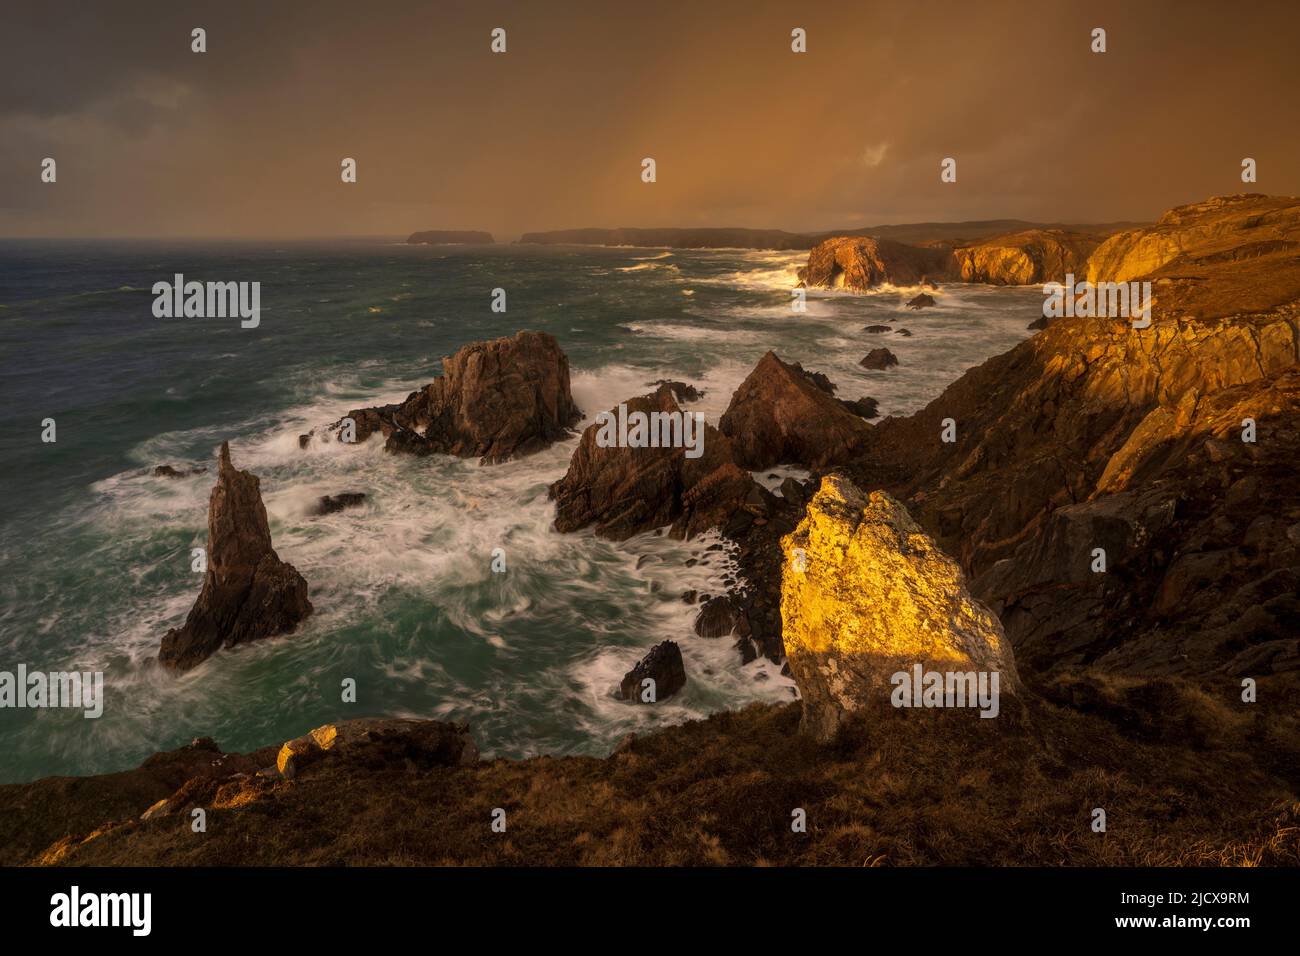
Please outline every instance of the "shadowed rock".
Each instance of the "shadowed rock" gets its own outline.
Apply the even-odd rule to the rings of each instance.
[[[622,678],[618,695],[620,699],[641,703],[657,703],[669,698],[685,686],[686,676],[679,646],[675,641],[667,640],[652,648],[648,654]],[[654,700],[642,699],[646,690],[642,682],[648,678],[654,681]]]
[[[162,640],[159,659],[164,666],[185,671],[200,663],[217,650],[291,631],[313,611],[307,592],[307,583],[291,564],[281,561],[273,549],[266,512],[260,494],[260,479],[248,472],[234,469],[227,442],[220,449],[218,480],[210,496],[208,525],[207,568],[202,589],[183,626],[169,631]]]
[[[703,425],[702,456],[689,459],[683,447],[602,447],[596,442],[601,427],[594,423],[585,430],[564,477],[550,486],[549,495],[556,503],[555,529],[566,533],[594,525],[597,535],[621,541],[635,534],[669,525],[673,537],[690,537],[710,528],[721,527],[742,507],[755,485],[751,476],[736,464],[730,440],[711,426]],[[662,385],[652,394],[629,399],[625,404],[628,414],[681,413],[671,385]]]
[[[726,412],[719,422],[720,431],[732,438],[738,461],[748,469],[763,469],[785,462],[818,468],[847,459],[861,444],[870,426],[833,396],[834,387],[824,375],[808,372],[797,363],[785,363],[769,350],[737,389]]]
[[[546,333],[525,331],[510,337],[470,344],[442,361],[443,375],[398,404],[354,410],[346,416],[355,422],[355,441],[362,442],[377,432],[384,436],[386,451],[416,455],[447,454],[462,457],[479,457],[482,464],[492,464],[533,453],[569,436],[569,430],[582,416],[572,400],[568,362],[554,337]],[[341,441],[347,438],[342,419],[331,426]]]
[[[734,633],[744,615],[735,605],[729,596],[713,597],[702,606],[694,624],[694,629],[697,635],[707,638],[724,637]]]
[[[934,307],[936,303],[934,298],[928,294],[924,293],[920,293],[907,303],[907,307],[914,310],[918,310],[929,307]]]
[[[152,475],[155,477],[163,477],[177,479],[193,476],[204,473],[208,470],[204,467],[200,467],[187,470],[179,470],[169,465],[160,465],[153,468]]]
[[[863,368],[870,370],[881,370],[898,365],[898,359],[889,349],[884,347],[871,350],[859,363]]]
[[[999,694],[1015,694],[1020,687],[1011,649],[996,615],[970,597],[960,565],[939,550],[899,503],[881,491],[864,496],[849,480],[835,475],[825,477],[800,524],[781,542],[787,559],[782,581],[783,634],[789,666],[800,691],[803,708],[802,730],[820,740],[830,740],[848,713],[890,700],[892,674],[921,665],[930,671],[999,672]]]
[[[310,513],[317,516],[325,515],[337,512],[347,508],[360,506],[368,496],[364,493],[354,492],[344,492],[332,496],[330,495],[321,496]]]
[[[404,718],[361,718],[323,725],[302,736],[285,742],[276,756],[276,769],[283,778],[293,779],[306,768],[327,758],[355,758],[384,768],[397,767],[428,769],[434,766],[468,766],[479,761],[479,752],[468,732],[468,724]]]

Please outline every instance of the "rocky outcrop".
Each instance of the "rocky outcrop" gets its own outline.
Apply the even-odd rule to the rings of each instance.
[[[679,645],[669,639],[657,645],[631,670],[622,679],[618,694],[619,698],[637,703],[658,703],[674,695],[686,685],[686,675]],[[653,681],[653,685],[644,684],[647,679]],[[652,685],[654,694],[649,693]]]
[[[711,598],[703,604],[694,624],[694,629],[697,635],[707,638],[727,637],[734,633],[740,625],[744,614],[729,597],[725,595]]]
[[[859,365],[868,370],[883,370],[898,365],[898,358],[887,348],[882,347],[870,350],[866,356],[860,360]]]
[[[374,433],[383,434],[386,451],[419,455],[446,454],[462,457],[479,457],[482,464],[491,464],[530,454],[565,438],[582,415],[572,401],[568,360],[551,334],[526,331],[511,337],[470,344],[442,361],[443,375],[397,404],[350,411],[346,417],[355,423],[355,440],[362,443]],[[350,439],[345,418],[331,426],[341,442]]]
[[[1067,273],[1082,278],[1086,270],[1089,256],[1101,241],[1095,236],[1057,230],[1034,229],[988,239],[977,244],[953,249],[961,281],[999,285],[1020,285],[1064,281]]]
[[[1300,510],[1276,490],[1291,486],[1300,463],[1293,371],[1300,359],[1300,290],[1293,289],[1300,263],[1273,260],[1277,271],[1247,293],[1254,310],[1213,318],[1205,307],[1221,279],[1156,278],[1151,328],[1135,329],[1121,319],[1059,318],[1016,348],[969,371],[914,417],[881,420],[849,468],[857,483],[886,489],[906,503],[916,520],[961,562],[972,579],[972,592],[998,610],[1022,664],[1046,669],[1091,663],[1132,673],[1187,674],[1245,667],[1287,667],[1297,648],[1283,636],[1291,607],[1285,584],[1300,567],[1287,535]],[[1217,220],[1239,221],[1244,214],[1241,200],[1199,204],[1161,222],[1179,221],[1180,235],[1218,235]],[[1256,212],[1263,220],[1277,213],[1278,200],[1257,200]],[[1242,442],[1243,420],[1256,421],[1258,441]],[[1106,550],[1105,572],[1092,571],[1093,548]],[[946,419],[955,427],[955,442],[943,442]],[[1254,229],[1235,230],[1249,244]]]
[[[891,496],[879,491],[865,496],[843,476],[826,476],[796,530],[782,541],[787,560],[782,582],[781,612],[788,663],[804,704],[801,730],[822,741],[832,738],[847,714],[890,699],[892,674],[910,672],[918,663],[926,670],[997,673],[999,694],[1015,694],[1020,687],[1011,647],[996,616],[970,596],[959,564],[943,553]]]
[[[798,275],[801,285],[811,288],[839,288],[865,292],[885,283],[901,286],[916,285],[927,279],[946,278],[954,272],[954,260],[947,249],[912,246],[890,240],[864,237],[836,237],[821,242],[811,250],[807,266],[800,269]]]
[[[906,303],[907,307],[914,310],[919,310],[925,308],[934,307],[936,303],[935,299],[927,293],[920,293]]]
[[[285,742],[277,752],[275,767],[284,779],[293,779],[306,768],[329,757],[358,758],[370,763],[427,769],[434,766],[470,766],[478,761],[479,753],[466,724],[403,718],[361,718],[323,725],[302,736]]]
[[[152,471],[153,477],[162,477],[174,479],[180,479],[206,473],[207,469],[204,467],[199,467],[191,469],[177,469],[173,466],[164,464],[155,467]]]
[[[556,503],[555,529],[565,533],[591,526],[601,536],[620,541],[641,532],[669,526],[672,536],[689,538],[705,530],[726,525],[756,487],[750,475],[737,464],[730,439],[709,425],[703,425],[702,455],[690,459],[683,447],[602,447],[597,441],[601,426],[594,423],[585,430],[564,477],[550,487],[549,495]],[[683,414],[671,385],[662,385],[652,394],[629,399],[625,404],[627,414]]]
[[[220,449],[218,478],[209,500],[207,566],[202,589],[183,626],[167,632],[162,641],[158,660],[167,668],[186,671],[200,663],[219,649],[289,632],[312,612],[305,581],[293,566],[281,560],[273,549],[266,511],[261,498],[259,478],[248,472],[234,469],[227,442]]]
[[[479,231],[430,230],[413,233],[407,240],[407,244],[464,244],[489,245],[494,243],[493,237],[489,232]]]
[[[1153,226],[1124,231],[1111,236],[1094,251],[1087,263],[1087,278],[1089,282],[1149,279],[1176,292],[1182,310],[1203,320],[1259,311],[1300,298],[1300,199],[1249,194],[1214,198],[1170,210]]]
[[[870,426],[833,396],[834,387],[824,375],[807,372],[797,363],[785,363],[769,350],[737,389],[719,424],[720,430],[732,440],[738,462],[748,469],[762,469],[786,462],[820,468],[849,458],[862,444]]]

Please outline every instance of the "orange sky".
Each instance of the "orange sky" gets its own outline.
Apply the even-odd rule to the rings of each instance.
[[[1153,218],[1169,206],[1234,191],[1300,194],[1299,3],[1071,2],[624,2],[246,2],[39,3],[6,15],[0,42],[0,236],[290,236],[402,234],[428,228],[485,229],[506,240],[526,231],[591,226],[737,226],[816,230],[894,222],[1012,217],[1074,222]],[[1248,155],[1259,162],[1259,183],[1242,185],[1239,164]],[[948,155],[958,159],[958,183],[940,183],[939,162]],[[798,25],[808,32],[808,54],[790,53],[790,30]],[[40,183],[40,162],[47,155],[58,161],[58,183]],[[358,159],[359,183],[339,182],[341,158]],[[658,163],[658,183],[641,183],[639,162],[649,155]],[[193,26],[208,29],[208,53],[189,52]],[[507,28],[508,53],[489,52],[489,31]],[[1090,53],[1090,31],[1108,30],[1108,53]]]

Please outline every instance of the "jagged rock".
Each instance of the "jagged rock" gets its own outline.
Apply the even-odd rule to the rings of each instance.
[[[723,527],[731,516],[740,509],[754,485],[752,477],[736,464],[730,440],[711,426],[704,425],[702,455],[698,458],[686,458],[686,449],[666,447],[601,447],[596,443],[600,427],[594,423],[585,430],[564,477],[550,486],[549,495],[556,503],[555,529],[564,533],[595,525],[597,535],[617,540],[670,525],[673,537],[687,538],[713,527]],[[651,394],[630,399],[625,403],[628,413],[681,413],[671,387],[664,385]]]
[[[927,293],[920,293],[907,303],[907,307],[916,310],[928,307],[934,307],[936,303],[935,299]]]
[[[898,365],[898,359],[889,349],[884,347],[871,350],[859,363],[863,368],[871,370],[881,370]]]
[[[892,331],[892,327],[887,325],[872,325],[864,327],[863,331],[867,333],[878,334]]]
[[[1002,285],[1022,285],[1054,281],[1063,283],[1068,272],[1082,278],[1090,255],[1100,242],[1097,236],[1053,230],[1033,229],[991,238],[977,244],[955,249],[954,253],[962,281]]]
[[[744,615],[728,596],[720,596],[711,599],[702,606],[694,624],[694,629],[697,635],[707,638],[725,637],[735,632]]]
[[[176,479],[193,476],[204,473],[208,470],[204,467],[199,467],[187,470],[179,470],[169,465],[160,465],[153,468],[152,475],[155,477],[163,477]]]
[[[870,426],[833,397],[832,387],[825,376],[806,372],[798,363],[786,364],[769,350],[737,389],[726,412],[718,424],[721,431],[732,438],[738,461],[745,467],[756,470],[783,463],[791,463],[820,468],[847,458],[860,446]]]
[[[999,672],[999,693],[1012,695],[1020,689],[1013,654],[996,616],[970,596],[960,566],[937,547],[897,501],[881,491],[865,496],[847,479],[833,474],[824,478],[799,526],[781,541],[787,560],[783,576],[781,608],[785,649],[803,704],[802,730],[820,740],[831,739],[847,713],[890,699],[891,675],[920,664],[929,670]],[[802,549],[804,571],[793,570],[796,549]]]
[[[569,430],[582,416],[572,400],[567,357],[549,333],[524,331],[510,337],[470,344],[442,361],[443,375],[398,404],[350,411],[347,416],[355,422],[355,441],[362,442],[376,432],[384,434],[386,451],[419,455],[440,454],[479,458],[483,464],[492,464],[533,453],[569,436]],[[342,420],[331,427],[342,441],[346,438]]]
[[[332,496],[330,495],[321,496],[310,514],[319,516],[334,513],[350,507],[356,507],[361,505],[367,497],[366,493],[352,492],[343,492]]]
[[[260,494],[260,480],[249,472],[236,470],[231,462],[228,442],[220,450],[218,479],[210,497],[208,525],[207,568],[202,589],[183,626],[167,632],[162,641],[158,660],[165,666],[178,670],[191,669],[219,649],[291,631],[312,612],[304,578],[273,551],[267,515]]]
[[[675,397],[679,403],[689,403],[698,401],[705,395],[705,391],[687,383],[671,380],[661,379],[647,384],[655,389],[661,386],[669,386],[672,390]]]
[[[303,736],[284,742],[276,758],[276,769],[284,779],[293,779],[306,768],[330,756],[360,759],[377,766],[410,765],[422,770],[437,766],[463,766],[478,762],[479,752],[469,733],[467,724],[403,718],[361,718],[323,725]]]
[[[1029,330],[1041,330],[1047,328],[1049,321],[1048,317],[1042,316],[1028,324],[1026,328]]]
[[[926,280],[928,276],[946,276],[953,273],[954,265],[951,253],[947,249],[912,246],[890,240],[861,237],[835,237],[821,242],[811,250],[807,266],[799,270],[798,276],[801,283],[809,288],[840,288],[865,291],[885,283],[903,286],[914,286]]]
[[[659,702],[666,700],[685,686],[686,678],[683,660],[677,642],[666,640],[657,645],[631,670],[622,679],[618,695],[620,699],[638,703]],[[642,698],[645,691],[642,682],[647,679],[654,680],[654,700],[649,702]]]

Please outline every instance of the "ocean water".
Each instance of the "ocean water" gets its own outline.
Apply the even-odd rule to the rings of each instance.
[[[425,247],[375,239],[294,243],[0,242],[0,502],[0,669],[104,671],[106,706],[97,720],[72,710],[0,709],[0,782],[124,769],[153,753],[210,734],[228,751],[275,743],[332,719],[386,714],[466,720],[487,755],[606,754],[623,735],[757,701],[790,700],[794,685],[765,660],[742,666],[730,641],[697,638],[683,590],[721,593],[731,558],[713,536],[682,543],[648,534],[622,544],[553,532],[546,486],[564,474],[577,438],[525,459],[485,468],[470,460],[386,456],[378,444],[298,447],[297,436],[358,406],[399,400],[437,374],[441,357],[472,341],[534,328],[553,333],[571,360],[573,395],[588,419],[664,377],[689,381],[707,390],[697,408],[716,422],[735,388],[767,348],[830,376],[842,397],[874,396],[884,415],[917,410],[968,367],[1015,345],[1042,307],[1039,291],[951,285],[937,293],[938,307],[917,314],[902,307],[915,290],[811,294],[806,314],[792,312],[789,292],[804,255],[732,250],[681,251],[572,247]],[[182,622],[202,582],[190,569],[189,548],[204,545],[215,449],[229,439],[235,464],[260,476],[276,551],[306,577],[316,612],[295,634],[220,653],[184,676],[165,672],[154,661],[162,634]],[[194,280],[261,282],[261,327],[242,330],[237,319],[154,318],[151,286],[177,273]],[[680,641],[689,675],[685,691],[653,708],[624,703],[611,696],[620,678],[652,645],[668,637]],[[316,497],[344,491],[364,491],[366,504],[324,518],[307,515]],[[899,368],[869,373],[856,365],[868,349],[883,343],[900,356]],[[914,336],[865,334],[862,326],[900,318]],[[179,480],[151,477],[158,463],[210,471]],[[505,548],[508,573],[490,573],[491,551]],[[507,289],[507,313],[489,310],[495,287]],[[41,421],[56,419],[57,442],[41,442]],[[340,700],[345,677],[357,681],[357,703]]]

